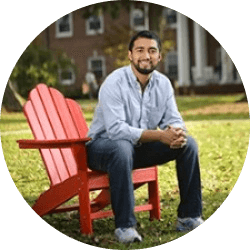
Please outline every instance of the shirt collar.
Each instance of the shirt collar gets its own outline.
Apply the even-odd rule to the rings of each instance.
[[[128,67],[128,68],[130,72],[130,74],[129,74],[133,81],[134,82],[138,83],[140,86],[140,84],[137,78],[132,69],[131,63]],[[150,87],[153,80],[153,76],[154,70],[150,75],[148,86],[149,87]]]

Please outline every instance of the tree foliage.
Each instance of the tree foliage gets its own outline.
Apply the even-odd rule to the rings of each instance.
[[[18,93],[23,97],[27,98],[29,91],[38,83],[43,82],[50,86],[54,86],[58,84],[59,81],[58,76],[59,69],[65,69],[73,66],[72,62],[64,52],[60,51],[52,51],[48,49],[43,46],[31,43],[24,52],[19,59],[17,63],[14,68],[10,77],[10,81],[16,85]]]
[[[2,106],[8,112],[18,112],[22,111],[22,106],[19,99],[17,98],[17,94],[11,87],[11,85],[9,81],[6,87],[4,95],[3,97]]]

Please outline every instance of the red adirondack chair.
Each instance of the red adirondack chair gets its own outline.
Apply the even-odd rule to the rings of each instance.
[[[39,149],[41,156],[46,168],[51,184],[50,188],[41,195],[32,207],[37,214],[41,216],[45,214],[79,210],[80,218],[80,226],[82,234],[93,234],[92,220],[113,216],[113,211],[102,211],[103,208],[110,204],[109,183],[108,175],[105,173],[88,169],[85,143],[91,139],[87,137],[88,127],[80,107],[74,100],[65,98],[60,92],[53,88],[49,88],[44,84],[39,84],[30,92],[28,100],[24,107],[24,112],[33,134],[35,140],[18,140],[19,148],[34,149]],[[134,211],[150,211],[150,219],[160,219],[160,210],[158,184],[157,166],[144,169],[140,169],[133,171],[133,180],[135,189],[148,182],[149,200],[147,204],[136,206]],[[63,205],[65,202],[78,195],[79,204],[68,206]],[[99,195],[95,200],[90,200],[89,192],[94,190],[101,190]]]

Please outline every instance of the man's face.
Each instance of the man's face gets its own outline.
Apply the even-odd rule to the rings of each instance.
[[[154,70],[155,70],[157,66],[161,59],[161,55],[158,48],[157,43],[155,40],[146,38],[138,38],[138,39],[134,41],[134,45],[132,51],[129,51],[128,54],[129,59],[132,65],[139,73],[144,74],[149,74]]]

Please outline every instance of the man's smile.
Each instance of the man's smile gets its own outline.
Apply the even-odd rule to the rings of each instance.
[[[151,66],[152,64],[150,61],[146,60],[143,60],[139,61],[139,64],[143,66]]]

